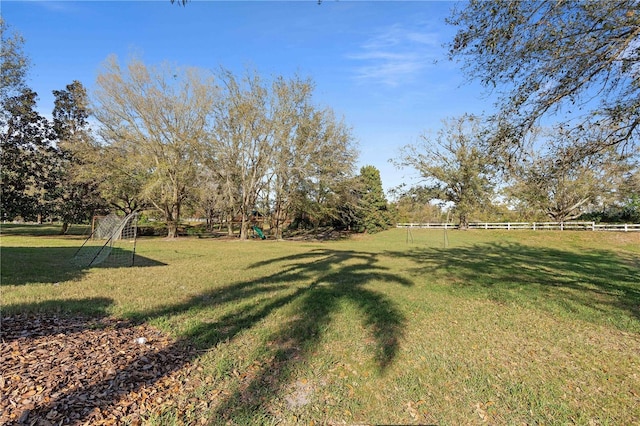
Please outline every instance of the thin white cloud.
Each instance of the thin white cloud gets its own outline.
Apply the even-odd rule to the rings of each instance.
[[[357,79],[378,82],[393,87],[399,86],[404,82],[412,80],[422,71],[432,64],[440,47],[437,34],[406,29],[399,25],[395,25],[375,35],[361,45],[359,52],[348,55],[348,58],[359,63],[355,68],[355,75]]]
[[[55,12],[64,12],[74,10],[74,5],[69,1],[61,1],[33,0],[29,0],[28,2],[39,6],[50,11]]]

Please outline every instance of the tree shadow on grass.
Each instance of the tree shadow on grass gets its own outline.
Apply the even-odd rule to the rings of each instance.
[[[389,252],[390,256],[409,258],[415,262],[415,267],[409,272],[432,279],[437,276],[449,283],[452,291],[473,294],[499,301],[516,301],[526,303],[536,303],[544,309],[550,306],[574,314],[588,321],[605,321],[609,318],[630,316],[640,320],[640,270],[637,259],[604,250],[570,251],[529,246],[517,243],[491,243],[443,249],[431,248],[412,249],[406,252]],[[616,326],[624,328],[624,324],[617,322]]]
[[[10,247],[3,246],[1,250],[0,263],[0,285],[25,285],[37,283],[46,283],[50,284],[78,279],[85,275],[88,267],[79,266],[73,263],[74,254],[78,251],[78,247]],[[121,253],[121,261],[109,262],[92,267],[108,268],[129,267],[131,263],[132,251],[115,248],[114,250]],[[135,254],[134,267],[141,267],[164,266],[164,263]]]
[[[374,342],[371,354],[379,374],[384,374],[397,355],[406,319],[390,298],[364,286],[375,281],[380,281],[399,284],[405,286],[413,286],[412,282],[391,273],[376,264],[378,255],[351,251],[315,250],[304,255],[287,257],[259,263],[255,267],[288,262],[292,260],[305,259],[300,263],[295,262],[269,278],[275,282],[295,281],[302,277],[310,279],[309,285],[298,289],[291,299],[291,313],[288,320],[283,323],[265,339],[262,356],[264,361],[235,391],[220,402],[214,413],[215,418],[231,421],[249,421],[256,416],[267,415],[270,402],[286,393],[286,387],[290,384],[295,366],[308,362],[330,324],[334,313],[338,311],[342,302],[351,303],[357,307],[362,317],[362,322]]]
[[[183,332],[174,344],[158,351],[145,353],[143,363],[136,357],[113,377],[96,382],[87,381],[80,389],[65,393],[44,406],[36,407],[28,416],[29,421],[41,418],[52,410],[58,410],[62,407],[73,407],[73,403],[88,394],[111,395],[98,401],[93,409],[73,413],[75,421],[93,421],[97,413],[115,410],[122,393],[135,391],[144,385],[150,385],[179,370],[198,356],[199,352],[186,348],[195,346],[200,350],[208,350],[223,342],[230,342],[241,333],[258,326],[261,321],[277,311],[286,307],[287,320],[265,339],[261,366],[218,402],[211,414],[220,419],[234,420],[267,410],[269,402],[283,394],[284,388],[290,380],[293,367],[309,358],[317,346],[332,317],[342,302],[350,303],[357,307],[374,344],[364,346],[371,349],[371,356],[382,375],[397,355],[406,319],[390,298],[366,285],[379,281],[410,287],[413,283],[392,273],[378,264],[377,255],[363,252],[332,250],[314,250],[307,253],[256,263],[249,268],[279,267],[279,271],[254,280],[244,281],[195,296],[185,302],[150,311],[134,313],[130,318],[137,322],[146,322],[160,318],[170,320],[188,312],[190,316],[207,317],[207,312],[222,312],[213,320],[201,320]],[[162,374],[137,383],[126,382],[126,378],[135,377],[138,371],[146,366],[161,366]],[[168,356],[182,350],[183,357]]]

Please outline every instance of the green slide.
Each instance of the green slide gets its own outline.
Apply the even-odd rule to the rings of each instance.
[[[252,226],[253,229],[262,240],[266,239],[266,237],[263,232],[259,227],[255,226]]]

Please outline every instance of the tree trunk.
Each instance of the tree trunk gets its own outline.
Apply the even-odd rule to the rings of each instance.
[[[467,215],[465,214],[460,214],[459,217],[459,229],[463,230],[467,230],[468,228],[468,222]]]
[[[283,237],[282,223],[278,218],[274,230],[274,236],[276,240],[280,240],[284,238]]]
[[[249,223],[247,217],[247,215],[243,213],[242,216],[241,228],[240,233],[240,239],[243,240],[247,240],[248,238],[248,227]]]
[[[174,221],[168,221],[167,224],[168,231],[167,238],[177,238],[178,234],[178,227],[176,222]]]
[[[274,215],[274,224],[273,228],[274,236],[276,240],[282,239],[282,225],[283,221],[281,219],[281,209],[279,205],[275,210]]]
[[[165,217],[167,225],[168,231],[167,238],[178,238],[178,226],[180,214],[180,205],[176,203],[171,206],[166,206],[165,211]]]
[[[63,222],[60,234],[62,235],[66,235],[68,231],[69,227],[69,223],[67,222]]]
[[[228,214],[226,219],[227,229],[227,234],[229,237],[233,237],[234,236],[233,225],[233,216],[230,214]]]

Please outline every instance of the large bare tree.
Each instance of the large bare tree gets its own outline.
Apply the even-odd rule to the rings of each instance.
[[[240,215],[241,227],[241,239],[248,238],[249,221],[257,202],[260,191],[264,189],[266,173],[272,162],[273,151],[274,123],[270,115],[272,99],[267,87],[258,74],[248,72],[240,80],[229,71],[222,68],[219,74],[222,93],[215,102],[213,127],[208,141],[207,164],[218,180],[222,198],[225,202],[228,219],[232,219],[235,214]]]
[[[260,213],[271,215],[274,237],[281,238],[283,226],[292,217],[295,206],[300,206],[301,195],[316,191],[318,185],[329,185],[329,177],[332,173],[335,178],[348,175],[355,158],[350,129],[336,119],[331,110],[319,108],[311,103],[314,86],[309,79],[278,77],[270,81],[264,79],[255,72],[247,72],[239,79],[226,69],[220,72],[221,95],[215,103],[214,122],[207,152],[207,164],[216,180],[217,201],[222,201],[228,218],[239,216],[241,223],[241,239],[247,239],[251,217],[260,200],[267,210]]]
[[[400,167],[411,167],[418,171],[422,179],[422,191],[429,194],[429,198],[453,203],[461,228],[467,228],[469,216],[473,211],[491,203],[495,185],[492,163],[483,149],[486,133],[479,117],[468,115],[442,121],[444,126],[433,136],[426,134],[422,135],[420,143],[403,147],[399,157],[393,162]]]
[[[95,95],[95,115],[101,124],[100,132],[105,144],[136,163],[141,172],[136,177],[145,177],[141,189],[143,197],[163,214],[168,227],[168,237],[176,237],[183,204],[191,194],[198,172],[203,145],[208,137],[207,128],[216,94],[213,77],[193,68],[180,68],[166,64],[159,66],[147,66],[141,60],[134,58],[122,69],[116,57],[112,55],[105,63],[97,79],[97,89]]]

